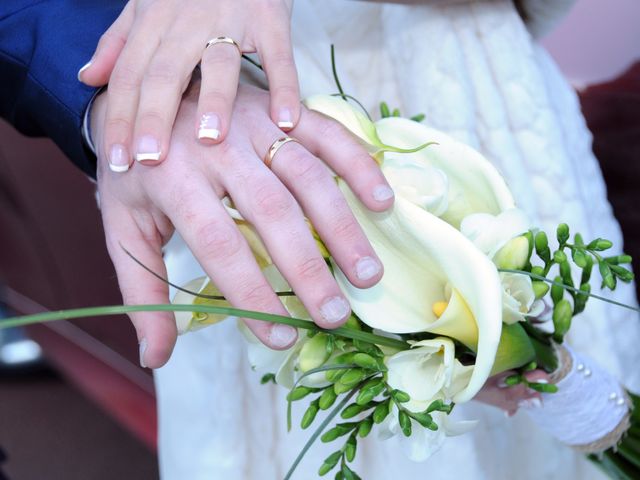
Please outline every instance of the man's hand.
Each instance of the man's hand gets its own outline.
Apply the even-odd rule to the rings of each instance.
[[[134,263],[123,251],[121,244],[155,272],[166,275],[161,249],[176,228],[209,276],[232,304],[240,308],[287,315],[286,311],[260,270],[246,241],[219,200],[227,194],[245,218],[257,229],[273,260],[305,306],[316,323],[325,328],[334,328],[344,323],[350,315],[350,307],[330,272],[305,221],[305,216],[311,221],[339,266],[352,283],[361,288],[371,287],[382,277],[382,265],[355,219],[329,171],[319,157],[347,182],[365,205],[373,211],[385,211],[393,204],[393,193],[375,162],[361,145],[339,124],[314,112],[302,109],[300,121],[292,133],[302,144],[288,143],[279,150],[269,170],[262,161],[270,145],[283,134],[269,117],[269,93],[250,87],[240,87],[228,135],[223,143],[206,147],[199,143],[193,133],[192,119],[197,107],[197,94],[190,92],[183,101],[176,120],[166,161],[152,169],[136,163],[128,175],[119,175],[110,170],[104,152],[99,152],[98,182],[107,246],[115,266],[125,304],[168,303],[168,286]],[[141,345],[141,364],[156,369],[168,360],[176,338],[176,328],[172,313],[144,313],[131,314]],[[269,347],[282,350],[294,344],[297,332],[292,327],[247,320],[248,327]],[[104,98],[98,98],[92,112],[92,129],[97,145],[101,145],[105,114]]]

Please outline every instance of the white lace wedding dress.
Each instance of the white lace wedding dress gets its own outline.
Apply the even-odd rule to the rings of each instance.
[[[332,0],[297,0],[292,23],[303,94],[336,92],[330,73],[329,44],[335,43],[342,85],[374,112],[382,99],[408,116],[424,112],[426,124],[442,130],[482,151],[505,175],[519,204],[540,226],[552,232],[564,220],[588,237],[605,236],[621,246],[620,232],[607,201],[605,188],[576,96],[543,49],[534,42],[510,0],[428,1],[412,6]],[[163,479],[280,479],[308,437],[309,431],[286,433],[284,390],[259,384],[259,375],[250,370],[243,342],[232,321],[181,337],[170,363],[156,372],[160,424],[160,462]],[[384,480],[393,478],[472,479],[592,479],[603,477],[582,455],[554,441],[521,413],[510,419],[491,407],[473,403],[456,407],[456,418],[480,419],[480,425],[470,434],[450,439],[439,453],[422,465],[407,461],[395,441],[379,442],[374,435],[359,447],[355,468],[365,480]],[[624,310],[592,300],[586,313],[577,319],[570,340],[576,349],[592,357],[636,391],[640,388],[637,347],[640,337],[638,318]],[[179,239],[174,239],[166,252],[171,280],[181,284],[202,272]],[[299,467],[294,479],[314,479],[319,466],[332,447],[317,443]],[[552,19],[559,2],[532,0],[524,4],[545,21]],[[619,290],[618,300],[634,303],[632,287]]]

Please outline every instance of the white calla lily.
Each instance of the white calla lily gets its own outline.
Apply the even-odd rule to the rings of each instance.
[[[473,213],[483,212],[496,215],[503,211],[514,207],[513,197],[504,179],[490,162],[476,150],[437,130],[407,119],[392,117],[376,122],[375,127],[381,141],[402,148],[411,147],[428,141],[434,144],[413,153],[386,152],[382,168],[398,195],[402,195],[401,185],[393,185],[392,170],[410,165],[415,169],[417,165],[430,170],[436,169],[447,176],[447,208],[439,217],[457,228],[465,217]]]
[[[502,289],[497,271],[491,261],[457,230],[442,220],[399,196],[392,210],[384,213],[371,212],[362,206],[343,181],[338,182],[357,219],[385,267],[385,273],[379,284],[367,289],[359,289],[353,286],[336,266],[336,277],[358,317],[371,327],[392,333],[432,332],[458,339],[477,352],[476,364],[468,385],[454,397],[455,402],[469,401],[489,377],[501,334],[501,301]]]
[[[515,208],[511,208],[495,215],[490,213],[473,213],[465,217],[462,221],[460,227],[460,231],[467,237],[483,252],[492,258],[511,240],[529,230],[531,224],[527,216],[522,210]]]

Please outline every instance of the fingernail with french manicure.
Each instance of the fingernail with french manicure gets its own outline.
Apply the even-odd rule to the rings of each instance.
[[[147,347],[147,342],[146,338],[144,338],[140,341],[139,346],[139,359],[141,367],[146,368],[147,368],[147,366],[144,359]]]
[[[291,112],[289,108],[281,108],[279,112],[278,118],[278,122],[277,124],[279,128],[287,130],[293,128],[293,121]]]
[[[159,144],[156,138],[150,135],[145,135],[139,138],[138,145],[136,156],[136,161],[159,161],[161,155],[160,150]]]
[[[282,348],[286,347],[290,345],[295,341],[297,334],[297,330],[291,326],[280,324],[275,324],[271,329],[269,336],[269,340],[274,347],[278,347]]]
[[[111,147],[109,155],[109,167],[113,172],[120,173],[128,171],[130,167],[130,160],[125,147],[119,144],[116,144]]]
[[[367,256],[362,258],[357,261],[356,266],[356,275],[358,279],[363,280],[369,280],[375,277],[379,274],[381,270],[381,266],[379,262],[375,259],[371,257]]]
[[[201,118],[198,133],[198,139],[208,139],[217,140],[220,135],[220,121],[218,116],[214,113],[204,113]]]
[[[320,309],[320,313],[326,322],[332,324],[340,322],[346,318],[350,311],[350,307],[347,301],[341,297],[332,297],[323,304]]]
[[[389,186],[385,185],[379,185],[374,188],[373,193],[373,198],[377,201],[384,202],[394,197],[394,192]]]
[[[92,60],[88,61],[83,67],[82,66],[78,72],[77,77],[80,82],[82,73],[90,67],[92,63]]]

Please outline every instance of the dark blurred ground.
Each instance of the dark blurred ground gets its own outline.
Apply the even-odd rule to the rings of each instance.
[[[2,468],[10,480],[142,480],[158,478],[156,456],[114,422],[70,385],[49,370],[22,376],[0,376],[0,444],[8,458]]]

